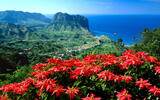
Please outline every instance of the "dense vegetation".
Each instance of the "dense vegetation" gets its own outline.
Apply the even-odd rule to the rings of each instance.
[[[57,13],[52,21],[48,22],[47,19],[40,15],[40,19],[36,19],[39,14],[30,13],[22,12],[15,12],[9,11],[5,14],[5,18],[14,19],[10,23],[6,23],[7,21],[0,24],[0,87],[4,85],[1,89],[4,92],[3,97],[10,98],[28,100],[31,98],[47,99],[51,98],[58,99],[69,98],[68,94],[70,95],[68,91],[71,89],[76,90],[76,99],[82,98],[88,100],[87,98],[94,98],[94,94],[100,97],[96,100],[107,98],[116,99],[116,94],[119,99],[125,92],[128,96],[128,100],[137,98],[142,99],[154,99],[158,98],[160,92],[158,87],[160,87],[159,80],[160,79],[159,72],[159,63],[157,59],[153,56],[160,58],[160,28],[152,30],[146,29],[142,33],[143,38],[141,43],[134,44],[133,46],[126,47],[123,43],[123,39],[118,39],[117,42],[114,41],[105,36],[96,37],[89,32],[88,20],[84,17],[79,15],[71,15],[64,13]],[[46,88],[44,84],[37,86],[38,82],[54,82],[55,79],[56,81],[53,86],[48,88],[59,88],[63,92],[61,96],[52,89],[52,91],[49,89],[40,89],[42,85]],[[17,87],[22,85],[27,84],[28,87],[23,90],[15,90],[9,87],[16,85]],[[36,23],[35,24],[33,20],[25,23],[21,23],[21,21],[27,21],[32,17],[39,21],[45,21],[45,24]],[[82,73],[78,75],[76,74],[70,74],[80,67],[80,69],[83,66],[84,69],[78,70],[82,72]],[[138,89],[138,85],[137,81],[144,82],[149,85],[139,84],[142,89]],[[99,75],[104,73],[108,73],[112,76],[100,77]],[[42,79],[39,78],[39,72],[41,75],[41,71],[45,71],[42,76]],[[57,72],[50,72],[49,69],[54,69],[56,68]],[[94,71],[93,65],[98,67],[97,72]],[[20,17],[11,16],[9,15],[13,13],[18,15]],[[130,51],[124,52],[129,49],[140,53],[134,53]],[[47,63],[43,64],[42,63],[47,61],[47,58],[51,58]],[[145,53],[138,51],[144,51],[150,54],[151,56]],[[82,63],[81,67],[75,63]],[[77,80],[68,78],[70,75],[74,77],[71,77]],[[11,89],[8,91],[6,91],[7,86]],[[44,68],[40,68],[34,69],[34,68],[39,66]],[[150,89],[157,90],[158,92],[154,92]],[[53,94],[57,94],[52,96],[50,92],[54,92]],[[68,68],[66,67],[70,68],[66,70],[60,70],[62,69]],[[42,93],[42,94],[37,95],[37,92]],[[27,24],[30,23],[34,23],[34,28],[32,24]],[[77,88],[69,88],[73,86]],[[17,18],[22,17],[22,20]],[[3,84],[10,84],[6,86]],[[18,20],[17,23],[14,20]],[[108,54],[114,54],[114,56]],[[127,64],[124,67],[123,64]],[[87,71],[90,74],[86,74]],[[64,82],[63,78],[65,78],[65,82]],[[2,15],[0,11],[0,16]],[[90,95],[90,97],[85,97]],[[2,98],[0,94],[0,99]]]
[[[29,63],[27,55],[20,53],[19,54],[17,49],[4,47],[1,46],[0,51],[0,67],[1,65],[0,69],[0,73],[5,73],[12,72],[17,69],[16,68],[16,67],[20,67],[26,65],[30,64]]]
[[[2,98],[7,98],[25,100],[35,99],[40,100],[69,100],[73,99],[78,100],[82,99],[83,100],[94,99],[98,98],[98,100],[103,99],[108,99],[113,100],[117,98],[121,100],[129,100],[134,99],[132,100],[141,99],[158,100],[160,95],[160,88],[158,88],[160,85],[159,81],[160,77],[160,62],[155,58],[157,57],[150,56],[143,52],[134,53],[130,50],[125,52],[124,52],[122,56],[117,57],[113,55],[88,55],[82,59],[78,59],[74,58],[67,60],[62,60],[58,58],[52,58],[47,60],[47,63],[36,64],[32,69],[33,71],[28,78],[19,83],[15,83],[6,85],[4,85],[0,88],[3,92]],[[94,98],[94,95],[99,96]]]
[[[157,29],[150,30],[146,28],[146,30],[145,28],[143,32],[142,33],[143,38],[142,36],[142,42],[134,45],[133,49],[136,51],[144,51],[150,54],[151,55],[155,56],[159,58],[160,58],[160,28],[155,28]]]
[[[107,52],[108,51],[113,51],[117,50],[116,54],[120,52],[117,51],[120,51],[115,44],[115,42],[110,39],[105,37],[101,37],[97,38],[92,35],[89,31],[88,21],[85,17],[78,15],[71,15],[64,13],[57,13],[50,24],[42,27],[39,26],[35,27],[29,27],[20,25],[16,25],[13,23],[6,23],[0,24],[0,38],[2,53],[5,52],[11,54],[6,56],[11,56],[7,58],[14,58],[11,55],[13,55],[18,55],[16,54],[25,55],[27,59],[28,58],[26,62],[30,64],[35,63],[42,62],[46,60],[46,58],[53,57],[57,57],[65,59],[68,59],[74,56],[75,56],[81,52],[85,49],[93,48],[98,46],[102,49],[104,48],[108,48]],[[31,17],[30,13],[21,12],[17,12],[18,15],[29,14]],[[14,12],[9,12],[6,14],[11,14]],[[12,64],[18,67],[17,64]],[[8,48],[8,52],[7,50],[5,51],[6,48]],[[32,14],[35,16],[38,14]],[[21,63],[19,66],[23,66]],[[12,49],[14,49],[13,52],[12,53]],[[17,51],[15,53],[14,50],[15,50]],[[13,62],[18,63],[14,61],[13,59]],[[4,66],[4,64],[1,65]]]
[[[34,39],[38,38],[38,35],[37,34],[33,32],[33,29],[25,26],[12,24],[10,23],[1,23],[0,26],[0,42],[8,43],[8,42],[12,43],[10,42],[14,41],[27,40]]]

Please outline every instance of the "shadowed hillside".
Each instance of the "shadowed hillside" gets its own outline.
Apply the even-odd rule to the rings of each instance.
[[[10,23],[24,25],[30,26],[45,25],[49,23],[50,23],[50,19],[39,13],[32,13],[20,11],[7,10],[9,11],[0,11],[0,22],[3,23]]]

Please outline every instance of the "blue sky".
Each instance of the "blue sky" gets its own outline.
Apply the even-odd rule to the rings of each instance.
[[[0,11],[9,10],[27,11],[30,12],[39,12],[45,14],[53,14],[57,12],[65,12],[73,14],[160,14],[160,0],[0,0]]]

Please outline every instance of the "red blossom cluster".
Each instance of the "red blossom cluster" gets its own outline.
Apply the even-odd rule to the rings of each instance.
[[[26,79],[20,83],[15,83],[7,85],[3,85],[0,89],[1,90],[3,90],[3,92],[11,92],[17,94],[24,94],[29,88],[33,82],[33,79],[32,78],[28,78]]]
[[[7,97],[4,97],[0,96],[0,100],[11,100]]]
[[[46,90],[46,92],[53,92],[53,88],[56,87],[56,81],[52,79],[46,79],[39,81],[39,80],[34,82],[35,88],[39,88],[40,90],[37,94],[40,96],[41,95],[43,90]]]
[[[90,97],[86,97],[81,99],[84,100],[101,100],[101,97],[95,97],[95,95],[94,94],[90,94]]]
[[[148,83],[148,80],[143,80],[141,77],[139,81],[136,81],[136,85],[138,85],[140,88],[143,88],[145,87],[150,90],[149,91],[150,93],[154,93],[154,96],[160,96],[160,88],[157,87],[155,86],[151,86],[152,84]],[[151,87],[150,86],[151,86]]]
[[[156,66],[155,68],[155,72],[159,74],[160,74],[160,66]]]
[[[139,81],[136,81],[136,85],[139,85],[140,88],[145,88],[143,87],[150,88],[148,87],[152,84],[148,83],[148,80],[143,80],[141,77]]]
[[[130,83],[128,82],[132,81],[132,77],[131,76],[123,75],[125,76],[121,75],[116,75],[112,73],[114,72],[108,71],[103,71],[97,74],[97,75],[99,79],[102,79],[106,81],[107,79],[109,81],[114,80],[114,82],[116,82],[120,83],[120,81],[125,81],[126,83]]]
[[[159,88],[155,86],[151,86],[153,87],[149,87],[149,91],[150,93],[154,93],[154,96],[160,96],[160,88]]]
[[[134,82],[133,77],[130,75],[118,75],[113,73],[115,72],[110,69],[110,68],[114,66],[118,66],[116,67],[120,69],[118,70],[123,70],[123,71],[128,69],[132,66],[137,66],[141,65],[145,63],[154,63],[154,69],[155,73],[160,74],[160,64],[155,57],[149,56],[146,53],[142,52],[134,53],[130,50],[125,52],[119,57],[117,57],[113,55],[106,55],[108,54],[102,55],[89,55],[81,60],[76,58],[64,61],[58,58],[52,58],[47,60],[47,63],[36,64],[32,69],[35,71],[30,74],[31,76],[32,77],[26,79],[20,83],[15,83],[7,85],[3,85],[0,89],[3,93],[7,93],[10,92],[14,94],[22,94],[22,95],[27,91],[29,91],[30,87],[38,89],[37,95],[40,96],[44,92],[48,92],[58,97],[62,93],[68,94],[71,99],[72,99],[76,96],[74,95],[79,95],[79,94],[84,91],[80,91],[78,87],[68,87],[70,86],[65,87],[58,83],[58,80],[56,80],[52,77],[58,73],[66,73],[71,76],[69,76],[71,80],[75,81],[79,79],[83,76],[87,77],[87,78],[91,76],[91,75],[95,75],[97,79],[105,81],[112,81],[117,82],[119,83],[123,81],[128,84],[132,82],[139,86],[139,88],[147,88],[149,92],[154,94],[154,96],[160,96],[160,88],[153,86],[148,81],[141,78],[138,81]],[[128,92],[124,87],[124,90],[120,92],[116,95],[119,99],[120,100],[131,100],[132,96],[132,95],[128,93]],[[90,97],[83,97],[82,100],[99,100],[102,98],[98,97],[96,98],[94,94],[91,94]],[[4,98],[1,95],[0,98]]]
[[[67,92],[72,100],[75,96],[75,93],[77,95],[79,91],[78,88],[70,87],[72,88],[68,87],[67,88],[69,89],[66,90],[66,94]]]
[[[119,94],[115,95],[117,96],[119,100],[133,100],[131,99],[132,95],[127,93],[129,92],[125,89],[122,91],[117,93]]]

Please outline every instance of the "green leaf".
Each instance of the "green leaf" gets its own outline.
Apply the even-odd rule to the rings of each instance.
[[[75,82],[74,82],[73,86],[76,87],[78,87],[81,82],[82,81],[77,81]]]
[[[106,89],[106,84],[102,84],[101,86],[103,91],[107,90]]]

